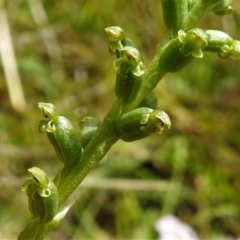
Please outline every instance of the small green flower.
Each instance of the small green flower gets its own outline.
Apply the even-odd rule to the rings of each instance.
[[[191,55],[196,58],[201,58],[203,57],[203,53],[202,50],[206,47],[208,43],[207,40],[207,36],[205,32],[201,29],[197,28],[194,28],[186,33],[182,30],[179,30],[178,33],[178,37],[179,41],[183,44],[180,48],[180,52],[185,56],[187,56]]]
[[[166,128],[170,128],[171,124],[170,118],[169,117],[164,111],[160,110],[155,110],[148,108],[142,107],[131,111],[125,114],[119,119],[117,127],[117,131],[118,131],[121,139],[128,142],[135,141],[146,137],[156,132],[157,133],[162,133],[163,129]]]
[[[142,120],[139,122],[144,125],[141,128],[140,126],[140,130],[147,134],[150,133],[155,132],[159,134],[161,134],[164,129],[165,128],[169,129],[171,126],[171,122],[169,116],[164,111],[160,110],[155,110],[150,113],[142,116]]]
[[[58,206],[58,192],[56,187],[54,183],[50,180],[45,172],[40,169],[36,167],[33,167],[28,170],[31,177],[25,181],[22,187],[22,191],[26,192],[26,193],[28,197],[29,209],[33,216],[37,218],[40,217],[40,219],[45,221],[49,221],[54,217],[57,212]]]
[[[28,169],[29,174],[32,178],[27,180],[24,184],[22,188],[23,191],[26,191],[29,185],[29,182],[34,183],[35,183],[36,188],[35,189],[36,193],[37,191],[39,195],[43,197],[48,197],[51,193],[51,192],[48,187],[50,181],[46,173],[40,169],[36,167],[31,167],[33,168]]]
[[[141,76],[145,73],[145,69],[144,65],[142,61],[142,57],[139,51],[134,47],[128,46],[124,46],[120,52],[120,58],[114,61],[114,66],[118,73],[123,76],[129,71],[130,71],[136,76]]]
[[[105,28],[105,32],[106,32],[109,38],[110,42],[117,42],[125,38],[125,36],[124,32],[120,27],[116,26],[113,26]]]
[[[50,103],[46,103],[40,102],[38,104],[38,108],[41,110],[44,117],[44,118],[53,120],[57,119],[59,115],[54,105]]]
[[[48,123],[51,121],[49,120],[42,120],[40,121],[39,121],[38,126],[38,130],[41,134],[42,133],[46,132]]]
[[[231,45],[229,46],[230,45],[225,45],[221,47],[222,53],[219,53],[219,56],[223,58],[227,58],[229,57],[233,59],[238,60],[240,59],[240,41],[234,40],[233,40]]]

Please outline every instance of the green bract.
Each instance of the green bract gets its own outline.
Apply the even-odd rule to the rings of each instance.
[[[141,107],[145,107],[153,109],[156,108],[158,100],[156,95],[153,91],[144,99],[143,100],[139,105],[138,107],[140,108]]]
[[[194,57],[191,55],[186,56],[181,53],[180,49],[182,45],[178,38],[175,38],[170,41],[162,46],[159,46],[158,55],[159,55],[158,64],[158,69],[159,71],[168,72],[176,72],[178,71],[187,65],[194,60]]]
[[[39,218],[44,221],[49,221],[54,217],[57,212],[58,206],[58,192],[56,187],[54,183],[50,180],[45,172],[40,169],[36,167],[33,167],[28,170],[32,178],[26,180],[24,184],[23,183],[22,191],[26,192],[26,193],[28,197],[29,209],[31,213],[32,213],[34,217]]]
[[[91,140],[97,131],[100,125],[100,122],[96,119],[92,117],[85,117],[79,122],[80,132],[80,141],[83,148],[85,148]]]

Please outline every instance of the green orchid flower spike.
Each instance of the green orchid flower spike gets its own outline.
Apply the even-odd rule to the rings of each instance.
[[[70,121],[66,118],[60,115],[54,105],[50,103],[37,103],[43,117],[38,126],[38,132],[46,134],[58,157],[63,164],[52,181],[44,171],[36,167],[30,168],[28,171],[31,177],[24,182],[22,189],[27,195],[29,208],[33,218],[19,235],[19,240],[43,240],[51,229],[63,218],[70,207],[65,205],[66,201],[86,177],[106,155],[111,147],[120,139],[127,142],[137,141],[156,133],[161,134],[164,129],[170,129],[171,123],[168,114],[161,110],[156,110],[158,100],[154,92],[159,82],[168,73],[173,73],[181,70],[197,58],[202,58],[204,51],[217,53],[222,58],[240,59],[240,41],[234,40],[224,32],[216,30],[204,30],[197,27],[208,13],[214,12],[219,15],[229,14],[232,10],[231,0],[162,0],[164,23],[169,32],[168,36],[161,40],[156,47],[156,51],[148,66],[145,68],[141,54],[132,41],[126,37],[124,31],[118,26],[107,27],[105,31],[109,39],[109,51],[115,55],[114,67],[116,71],[115,88],[116,97],[110,109],[101,122],[92,117],[86,116],[79,122],[80,134],[76,134]],[[162,23],[155,23],[156,27]]]
[[[56,187],[54,183],[50,180],[45,172],[40,169],[36,167],[33,167],[28,170],[31,177],[31,178],[26,180],[24,184],[23,183],[22,191],[26,192],[26,193],[28,197],[29,209],[33,216],[43,221],[49,221],[53,219],[57,212],[58,206],[58,192]]]
[[[207,35],[204,31],[204,30],[197,28],[196,28],[187,32],[187,33],[182,30],[179,30],[178,33],[178,37],[179,41],[183,44],[180,48],[180,52],[185,56],[187,56],[191,55],[196,58],[201,58],[203,57],[203,53],[202,50],[206,47],[208,43],[207,39]]]
[[[127,142],[135,141],[146,137],[156,132],[157,133],[161,134],[164,128],[168,128],[169,129],[171,125],[171,122],[169,117],[164,111],[160,110],[154,110],[149,108],[141,107],[143,108],[138,108],[130,112],[125,114],[120,118],[117,126],[117,130],[119,133],[121,139]]]

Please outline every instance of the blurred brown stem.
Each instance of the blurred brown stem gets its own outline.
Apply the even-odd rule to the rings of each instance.
[[[10,32],[9,25],[6,13],[1,3],[0,8],[0,53],[3,66],[4,73],[6,80],[7,85],[11,103],[13,107],[16,111],[21,112],[25,110],[26,108],[26,102],[22,88],[20,77],[18,72],[16,60],[14,52],[12,40]]]

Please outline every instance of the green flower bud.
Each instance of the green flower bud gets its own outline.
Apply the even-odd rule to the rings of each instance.
[[[203,50],[214,52],[218,52],[218,55],[223,58],[229,58],[229,57],[233,59],[238,60],[240,59],[240,41],[234,40],[227,34],[224,32],[216,30],[207,30],[205,31],[208,37],[208,44],[206,48]]]
[[[123,30],[120,27],[116,26],[111,26],[113,27],[109,27],[105,28],[105,32],[106,32],[110,41],[109,46],[109,52],[113,54],[117,53],[116,54],[118,58],[119,56],[119,52],[122,48],[123,46],[121,42],[122,39],[125,39],[125,35]]]
[[[94,136],[98,129],[100,125],[100,123],[97,119],[90,117],[85,117],[79,122],[80,130],[80,141],[83,148],[87,148],[86,147],[91,140]]]
[[[158,99],[155,93],[152,91],[139,105],[138,107],[140,108],[141,107],[145,107],[153,109],[155,109],[157,105]]]
[[[180,52],[184,55],[187,56],[191,55],[196,58],[202,58],[203,56],[202,50],[206,47],[208,43],[207,40],[207,35],[204,30],[198,28],[194,28],[186,33],[182,30],[180,30],[178,31],[178,35],[179,41],[183,44],[180,48]]]
[[[165,128],[170,128],[171,124],[170,120],[167,114],[164,112],[160,110],[153,110],[149,108],[147,108],[141,107],[143,108],[138,108],[130,112],[123,115],[119,120],[117,126],[117,130],[119,133],[121,139],[127,142],[135,141],[146,137],[156,132],[160,134],[163,130]]]
[[[233,41],[233,40],[229,35],[224,32],[216,30],[206,30],[205,33],[207,34],[207,38],[208,44],[204,50],[208,51],[217,52],[222,52],[222,47],[223,49],[225,45],[230,46],[232,45]]]
[[[111,26],[113,27],[109,27],[105,28],[105,32],[106,32],[108,36],[110,41],[109,46],[109,52],[113,54],[116,54],[116,57],[119,58],[120,56],[120,52],[124,46],[130,46],[135,47],[134,43],[128,38],[126,38],[124,32],[120,27],[116,26]]]
[[[116,26],[113,26],[105,28],[105,32],[106,32],[109,38],[110,42],[118,42],[120,40],[125,38],[125,36],[124,32],[120,27]]]
[[[28,197],[29,209],[33,216],[37,218],[38,217],[42,220],[47,222],[53,219],[57,212],[58,208],[58,192],[56,187],[54,183],[50,180],[45,172],[40,169],[36,167],[34,167],[28,170],[31,176],[31,178],[26,180],[23,185],[22,190],[22,191],[27,192],[26,193]]]
[[[49,115],[49,120],[43,120],[39,122],[39,127],[38,127],[40,132],[46,131],[49,139],[56,152],[57,156],[61,159],[65,166],[71,166],[75,164],[76,162],[80,160],[82,151],[79,140],[69,120],[64,117],[55,115],[52,118],[51,111]],[[40,110],[45,111],[47,105],[48,108],[48,106],[47,102],[45,105],[41,104],[42,109]]]
[[[188,13],[188,0],[162,0],[162,4],[163,12],[164,22],[168,29],[175,33],[180,29],[184,29]]]

